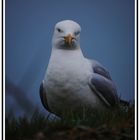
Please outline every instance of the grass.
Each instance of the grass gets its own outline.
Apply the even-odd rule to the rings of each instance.
[[[38,112],[35,112],[29,120],[27,117],[18,118],[18,119],[6,117],[6,140],[59,140],[134,140],[134,111],[134,107],[132,104],[131,106],[126,109],[128,110],[117,109],[111,110],[113,111],[100,112],[96,111],[96,113],[89,113],[88,115],[84,114],[83,116],[71,115],[71,117],[63,119],[53,120],[49,121],[48,116],[47,117]]]

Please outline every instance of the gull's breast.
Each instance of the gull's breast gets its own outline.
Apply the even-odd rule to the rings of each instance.
[[[91,106],[98,103],[98,99],[91,90],[88,84],[89,80],[89,79],[93,73],[92,71],[92,67],[88,61],[86,60],[88,59],[81,59],[73,61],[72,61],[68,59],[62,61],[58,60],[55,60],[55,62],[49,64],[47,72],[45,79],[45,86],[47,93],[47,95],[48,103],[51,109],[55,111],[53,112],[58,112],[63,110],[74,109],[79,108],[80,105],[87,105]]]

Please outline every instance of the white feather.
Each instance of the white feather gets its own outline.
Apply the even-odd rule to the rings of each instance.
[[[81,50],[80,47],[71,50],[63,49],[58,49],[58,45],[60,44],[55,42],[59,36],[58,33],[54,32],[53,41],[53,48],[51,54],[51,55],[46,73],[44,80],[44,87],[46,91],[47,94],[46,94],[49,106],[52,111],[58,114],[63,111],[71,109],[76,110],[80,109],[81,106],[85,106],[89,108],[95,108],[103,105],[102,104],[102,103],[89,87],[88,83],[93,74],[92,66],[88,59],[86,59],[83,55]],[[80,29],[80,26],[70,21],[65,22],[57,24],[56,26],[59,26],[58,25],[63,29],[64,33],[72,33],[76,30]]]

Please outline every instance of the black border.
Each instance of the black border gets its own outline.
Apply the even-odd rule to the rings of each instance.
[[[136,107],[137,107],[135,110],[136,110],[136,113],[137,117],[136,115],[135,119],[136,117],[137,127],[135,127],[136,131],[135,129],[136,133],[137,139],[138,140],[139,137],[138,132],[138,123],[139,125],[138,117],[139,117],[138,114],[138,77],[139,77],[138,74],[139,69],[138,68],[138,23],[139,25],[138,21],[138,0],[135,0],[135,2],[137,5],[135,8],[137,9],[135,9],[136,13],[135,12],[136,16],[135,14],[136,21],[135,19],[136,23],[135,22],[136,30],[135,32],[137,33],[135,33],[136,37],[135,35],[136,41],[136,51],[137,51],[135,55],[137,55],[136,58],[137,59],[136,62],[137,60],[136,65],[136,72],[137,76],[135,81],[136,81],[135,85],[136,83],[136,88],[135,91],[136,89],[137,99],[137,103]]]
[[[2,0],[1,4],[2,4],[1,10],[2,16],[1,14],[2,20],[1,18],[2,22],[1,27],[2,25],[1,29],[2,27],[2,34],[1,32],[2,39],[1,37],[2,41],[2,51],[1,49],[2,53],[1,51],[2,55],[2,62],[1,69],[2,75],[1,73],[2,81],[2,103],[1,107],[2,105],[1,111],[2,109],[2,123],[1,121],[2,127],[2,140],[3,140],[3,76],[4,78],[3,71],[3,0]]]
[[[136,129],[135,129],[137,140],[138,140],[139,137],[138,132],[138,125],[139,123],[138,116],[139,118],[138,113],[138,90],[139,92],[138,87],[138,76],[139,78],[138,71],[139,71],[138,66],[138,44],[139,46],[138,41],[138,23],[139,25],[138,19],[138,0],[135,0],[134,3],[136,6],[134,6],[134,11],[135,9],[136,13],[134,12],[136,14],[134,19],[136,18],[135,22],[134,20],[135,25],[134,26],[136,29],[135,33],[136,43],[135,41],[136,45],[136,55],[135,53],[136,57],[135,55],[136,59],[136,67],[134,69],[136,68],[136,72],[137,76],[136,74],[137,77],[135,77],[136,79],[135,78],[136,83],[134,84],[136,84],[136,88],[135,91],[136,89],[137,99],[137,103],[135,111],[136,109],[136,120],[137,124],[136,126],[134,125]],[[4,94],[3,91],[4,93],[3,86],[3,82],[4,78],[3,71],[3,47],[4,47],[3,44],[3,16],[4,18],[3,11],[3,0],[1,2],[2,6],[1,4],[1,24],[2,22],[1,27],[1,32],[2,30],[1,35],[2,43],[1,52],[2,50],[1,55],[1,72],[2,82],[1,80],[2,84],[2,88],[1,90],[2,92],[1,97],[2,95],[1,103],[2,117],[1,124],[2,124],[1,128],[2,132],[2,140],[3,140],[3,125],[4,127],[3,123],[4,125],[3,118],[3,94]],[[5,0],[5,4],[6,4],[6,0]],[[6,9],[6,6],[5,7]]]

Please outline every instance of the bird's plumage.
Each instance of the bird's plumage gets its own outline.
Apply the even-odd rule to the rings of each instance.
[[[43,86],[43,81],[40,86],[40,91],[39,89],[40,97],[41,101],[44,107],[44,108],[50,112],[51,112],[50,108],[49,108],[47,99],[45,90]]]
[[[119,100],[117,95],[117,91],[114,84],[108,71],[100,64],[96,61],[91,60],[93,61],[90,62],[94,65],[92,65],[93,69],[94,75],[89,82],[89,84],[92,90],[95,91],[95,92],[99,97],[105,104],[105,105],[110,106],[115,106],[118,102]]]
[[[80,33],[81,29],[80,25],[73,21],[67,20],[66,21],[62,21],[56,24],[52,41],[52,50],[51,55],[46,73],[40,90],[41,100],[46,109],[49,108],[50,111],[58,115],[60,115],[64,112],[72,111],[77,112],[85,108],[92,110],[99,108],[103,109],[104,108],[117,105],[118,100],[116,88],[114,84],[108,71],[100,64],[94,60],[90,60],[84,57],[82,52],[80,48]]]

